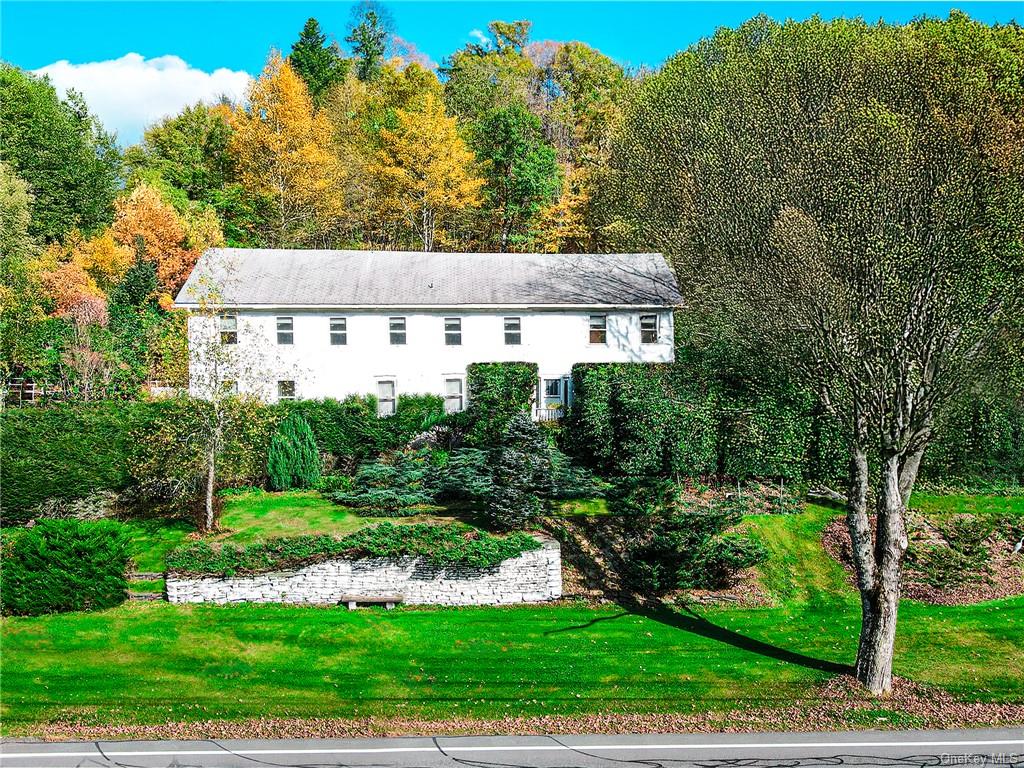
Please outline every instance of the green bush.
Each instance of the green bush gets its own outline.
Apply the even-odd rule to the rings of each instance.
[[[495,566],[505,560],[540,547],[540,543],[533,537],[520,533],[500,537],[463,525],[414,524],[404,525],[382,523],[359,530],[342,538],[327,536],[306,536],[277,538],[244,546],[228,544],[213,546],[207,542],[200,542],[173,550],[167,557],[168,572],[183,574],[231,576],[237,574],[250,574],[297,567],[333,558],[361,559],[379,557],[421,557],[433,565],[462,565],[482,568]]]
[[[493,491],[494,485],[486,451],[474,448],[463,448],[451,452],[444,463],[436,467],[429,479],[430,490],[438,501],[465,501],[478,502],[487,498]]]
[[[88,522],[72,520],[42,520],[32,527],[5,532],[2,546],[3,567],[0,571],[0,609],[4,614],[31,615],[109,608],[122,603],[127,597],[127,578],[130,539],[122,525],[111,521]]]
[[[494,526],[505,529],[523,528],[542,512],[541,497],[550,493],[552,484],[552,470],[548,443],[537,425],[527,413],[519,412],[511,417],[501,437],[501,442],[491,451],[490,463],[494,489],[486,501],[485,513]]]
[[[309,425],[299,413],[291,412],[283,419],[271,439],[268,452],[267,469],[268,482],[271,488],[279,491],[312,488],[319,484],[321,476],[321,462],[316,443]]]
[[[399,395],[395,414],[383,419],[383,443],[382,450],[402,449],[416,436],[443,422],[446,418],[443,396],[429,394]]]
[[[159,409],[155,403],[103,403],[34,407],[8,408],[0,412],[0,481],[4,522],[9,524],[28,520],[39,503],[51,498],[70,500],[84,497],[101,490],[121,491],[131,483],[130,458],[135,449],[133,434],[140,426],[151,422],[159,416]]]
[[[433,498],[429,484],[429,478],[434,470],[431,451],[424,449],[416,452],[399,452],[385,459],[361,465],[353,478],[349,488],[328,493],[328,497],[337,504],[372,513],[378,516],[395,516],[415,514],[420,511],[418,507],[433,504]]]
[[[467,383],[468,405],[467,411],[468,431],[466,438],[467,444],[476,447],[491,447],[499,442],[510,418],[518,412],[529,412],[536,397],[538,382],[538,367],[535,363],[515,362],[475,363],[467,366]]]
[[[635,590],[648,594],[663,594],[677,588],[689,589],[698,588],[713,589],[727,587],[739,571],[765,561],[768,552],[761,542],[729,530],[742,520],[743,506],[727,501],[715,501],[704,503],[682,502],[663,486],[638,485],[633,488],[635,500],[645,491],[649,494],[646,503],[634,502],[645,512],[635,517],[625,553],[627,582]]]
[[[294,412],[300,414],[310,426],[319,449],[344,463],[349,463],[353,466],[376,457],[384,449],[386,444],[384,420],[377,418],[375,397],[350,396],[341,401],[334,399],[290,401],[273,406],[283,415]]]

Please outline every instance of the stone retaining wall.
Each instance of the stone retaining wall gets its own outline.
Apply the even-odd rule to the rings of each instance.
[[[444,567],[427,564],[418,558],[344,560],[336,559],[299,568],[249,576],[219,577],[166,576],[167,599],[173,603],[234,603],[245,602],[333,604],[340,602],[343,595],[379,596],[401,595],[406,604],[467,605],[494,605],[545,601],[561,597],[562,591],[560,544],[545,537],[540,548],[507,560],[492,568]]]

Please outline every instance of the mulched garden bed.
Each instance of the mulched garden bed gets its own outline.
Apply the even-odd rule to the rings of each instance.
[[[416,735],[520,735],[652,733],[732,733],[778,731],[819,731],[869,728],[874,729],[1011,727],[1024,725],[1024,704],[964,702],[946,692],[897,678],[892,695],[884,698],[871,698],[851,677],[841,676],[830,679],[808,696],[783,707],[744,706],[739,701],[733,710],[712,713],[600,714],[569,716],[508,717],[492,720],[457,718],[442,720],[421,720],[413,718],[306,719],[288,718],[265,718],[234,721],[171,722],[157,725],[97,725],[79,721],[52,722],[33,729],[33,736],[48,740],[94,740],[346,738],[382,737]]]
[[[1003,541],[991,539],[986,542],[988,559],[985,571],[968,573],[962,583],[942,585],[931,584],[925,579],[925,575],[911,567],[904,567],[902,596],[936,605],[963,605],[1024,595],[1024,557],[1012,555],[1012,546]],[[851,585],[856,587],[852,558],[851,544],[845,516],[837,516],[823,529],[822,544],[829,555],[842,564]],[[941,543],[941,537],[935,529],[928,528],[917,533],[918,540],[926,540],[932,544]]]

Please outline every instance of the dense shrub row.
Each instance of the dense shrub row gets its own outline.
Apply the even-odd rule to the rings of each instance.
[[[149,498],[187,497],[198,492],[202,478],[204,459],[194,435],[206,428],[208,404],[188,397],[148,402],[111,402],[6,409],[0,416],[3,439],[0,443],[0,481],[4,520],[9,523],[27,520],[39,503],[49,499],[78,499],[99,491],[137,491]],[[312,400],[270,405],[240,398],[229,405],[240,412],[231,420],[218,467],[219,483],[224,486],[264,485],[270,441],[279,423],[290,413],[300,414],[309,425],[318,449],[327,455],[329,463],[351,468],[390,449],[400,446],[444,415],[441,397],[400,396],[396,415],[378,419],[374,398],[353,396],[344,400]]]
[[[122,525],[111,521],[44,520],[32,527],[6,531],[2,543],[2,567],[0,571],[0,609],[4,614],[31,615],[106,608],[118,605],[126,599],[130,540]]]
[[[688,477],[717,474],[739,478],[810,479],[832,481],[844,478],[847,466],[843,426],[822,411],[810,393],[777,381],[759,384],[730,382],[724,374],[716,381],[697,379],[695,369],[684,361],[676,364],[580,364],[573,367],[573,401],[561,436],[567,453],[604,476],[655,476]],[[1019,482],[1024,475],[1024,407],[1010,403],[975,398],[948,411],[938,424],[922,470],[922,478],[964,478]]]
[[[230,576],[236,574],[249,574],[302,566],[332,558],[364,559],[374,557],[420,557],[435,565],[462,565],[476,567],[491,567],[505,560],[540,547],[540,543],[533,537],[523,533],[515,533],[500,537],[465,526],[428,524],[400,525],[381,523],[340,538],[328,536],[309,536],[278,538],[245,546],[227,544],[214,546],[207,542],[200,542],[176,549],[167,555],[168,572],[181,574]]]

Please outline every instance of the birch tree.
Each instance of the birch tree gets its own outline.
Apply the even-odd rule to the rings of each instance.
[[[761,17],[698,44],[641,84],[615,144],[608,230],[633,247],[662,248],[672,257],[691,305],[719,319],[719,331],[770,366],[789,366],[815,385],[823,404],[845,422],[849,462],[846,511],[863,611],[855,669],[856,677],[876,695],[890,691],[902,571],[908,542],[906,508],[939,413],[953,400],[1009,361],[1006,344],[1024,310],[1024,35],[1018,26],[988,27],[955,12],[947,21],[923,20],[901,28],[846,20],[777,23]]]

